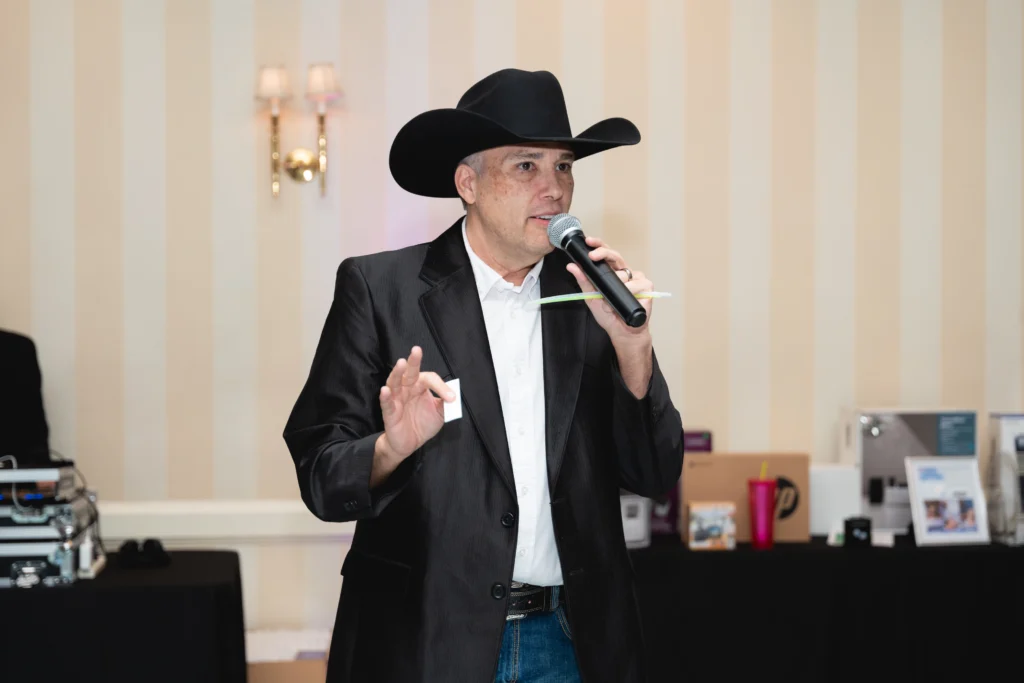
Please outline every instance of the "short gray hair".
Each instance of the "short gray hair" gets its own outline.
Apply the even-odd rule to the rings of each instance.
[[[461,165],[465,164],[475,171],[477,175],[482,175],[484,160],[482,152],[476,152],[467,156],[460,161],[458,165]],[[465,211],[468,207],[464,199],[463,200],[460,195],[460,200],[462,203],[463,208]]]

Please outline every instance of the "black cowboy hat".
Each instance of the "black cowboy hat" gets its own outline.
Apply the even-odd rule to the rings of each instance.
[[[564,143],[573,150],[577,160],[618,146],[637,144],[640,140],[640,133],[634,124],[623,118],[607,118],[574,137],[571,131],[561,86],[553,74],[546,71],[531,72],[515,69],[505,69],[485,77],[470,88],[462,97],[455,108],[436,109],[416,116],[399,131],[391,147],[389,164],[394,179],[403,189],[418,195],[445,198],[458,197],[454,181],[454,172],[460,161],[473,153],[500,146],[535,142]]]

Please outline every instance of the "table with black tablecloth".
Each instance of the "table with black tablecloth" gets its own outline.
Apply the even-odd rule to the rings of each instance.
[[[911,539],[899,536],[895,547],[840,548],[827,546],[822,538],[805,544],[777,544],[771,551],[754,551],[742,543],[735,551],[690,551],[676,537],[656,538],[650,547],[631,551],[653,681],[714,681],[753,680],[767,676],[792,683],[799,681],[915,681],[1020,680],[1022,669],[1019,652],[1024,643],[1024,548],[1002,546],[916,547]]]
[[[233,551],[171,551],[171,565],[160,568],[135,569],[119,568],[115,552],[110,554],[106,568],[95,579],[79,581],[67,587],[0,590],[0,681],[96,681],[100,683],[244,683],[246,679],[245,638],[239,556]]]

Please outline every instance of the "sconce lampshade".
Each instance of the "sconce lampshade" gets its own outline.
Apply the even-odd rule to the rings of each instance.
[[[283,67],[273,66],[266,66],[261,68],[256,93],[257,98],[271,102],[289,99],[291,94],[287,70]]]
[[[340,97],[341,90],[334,73],[333,65],[329,63],[320,63],[309,66],[306,93],[307,99],[322,104]]]

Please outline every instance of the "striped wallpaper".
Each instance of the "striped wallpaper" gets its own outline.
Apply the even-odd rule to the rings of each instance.
[[[611,114],[633,118],[644,142],[580,162],[573,213],[675,297],[657,302],[652,323],[662,364],[687,426],[712,429],[721,449],[808,449],[818,461],[832,458],[837,410],[852,403],[1024,410],[1022,167],[1023,0],[386,0],[4,0],[0,9],[0,282],[0,326],[32,334],[40,350],[54,448],[76,459],[104,499],[288,498],[298,491],[280,432],[307,371],[342,257],[429,240],[461,214],[457,201],[414,198],[395,187],[386,167],[390,140],[400,125],[423,109],[453,105],[473,80],[504,66],[552,70],[562,79],[575,131]],[[317,61],[335,62],[346,97],[329,117],[328,195],[285,179],[277,200],[269,193],[268,120],[252,93],[260,64],[284,64],[301,96],[306,66]],[[282,150],[315,146],[315,116],[299,97],[282,114]]]

